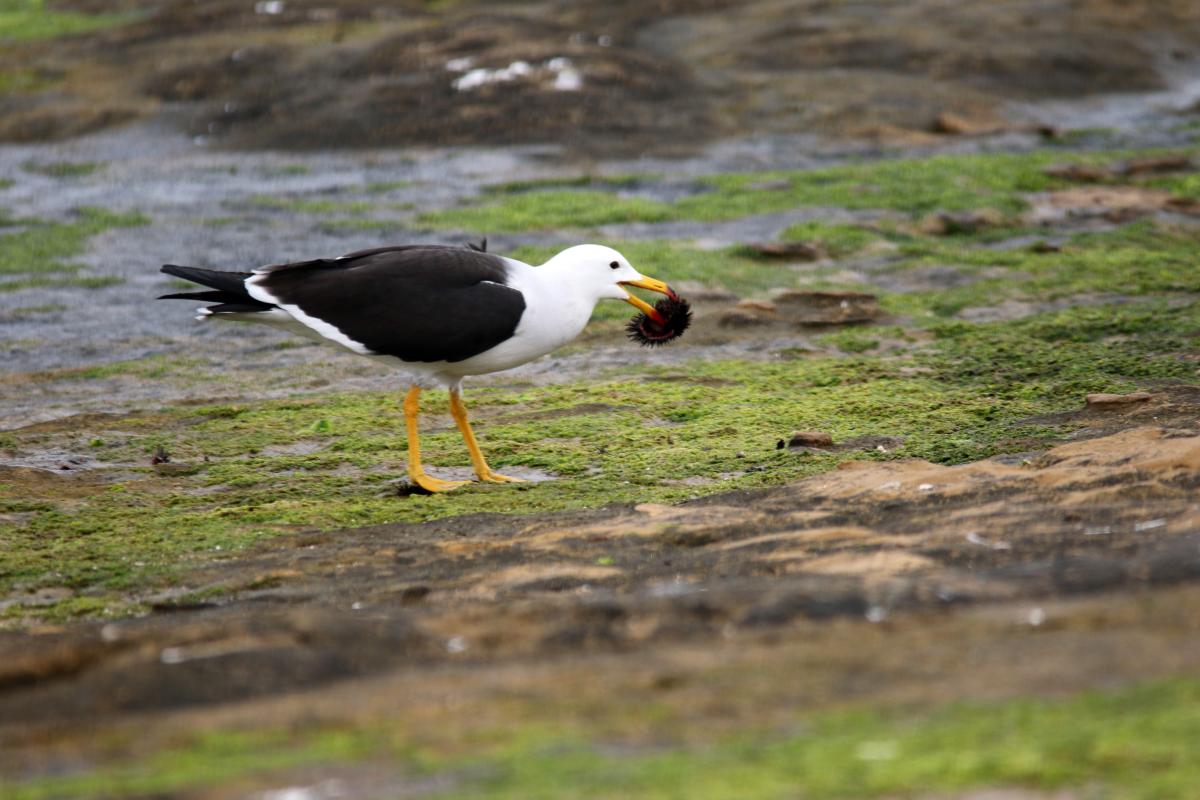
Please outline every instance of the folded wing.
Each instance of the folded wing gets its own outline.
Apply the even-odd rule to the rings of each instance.
[[[387,355],[414,362],[461,361],[490,349],[513,335],[526,308],[523,294],[507,285],[509,267],[501,257],[467,248],[419,245],[361,251],[344,257],[270,266],[257,270],[246,282],[246,289],[255,300],[280,307],[316,331],[345,344],[331,329],[364,353]]]

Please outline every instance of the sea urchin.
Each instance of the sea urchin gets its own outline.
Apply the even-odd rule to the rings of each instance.
[[[655,310],[661,319],[657,320],[644,313],[637,315],[626,326],[628,337],[646,347],[656,347],[667,343],[681,336],[687,329],[691,322],[692,313],[688,302],[676,295],[660,299],[655,306]]]

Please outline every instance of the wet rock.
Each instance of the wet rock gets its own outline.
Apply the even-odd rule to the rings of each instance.
[[[935,133],[954,135],[983,135],[1000,131],[1009,127],[993,119],[976,118],[949,111],[943,111],[936,116],[932,128]]]
[[[1191,157],[1183,154],[1169,154],[1167,155],[1130,160],[1123,165],[1121,172],[1125,175],[1131,176],[1154,175],[1185,171],[1193,171],[1196,167],[1195,163]]]
[[[1160,175],[1193,170],[1197,167],[1192,158],[1184,154],[1169,154],[1165,155],[1130,160],[1123,163],[1108,166],[1092,164],[1061,164],[1051,166],[1042,171],[1049,177],[1083,183],[1101,183],[1125,177],[1136,177]]]
[[[778,309],[774,302],[758,300],[744,300],[737,303],[737,308],[744,310],[762,314],[775,315],[778,313]]]
[[[835,325],[868,322],[877,319],[882,313],[875,294],[849,291],[815,291],[787,290],[773,295],[773,302],[779,313],[786,320],[798,325]]]
[[[391,146],[404,143],[489,144],[554,141],[586,148],[668,146],[740,131],[848,133],[891,142],[922,143],[942,137],[1021,131],[1051,134],[1053,126],[1012,125],[1000,116],[1007,102],[1162,89],[1162,38],[1182,39],[1189,51],[1197,37],[1191,0],[1162,0],[1154,5],[1100,0],[1081,5],[1059,2],[1038,5],[1037,24],[1005,3],[958,2],[949,14],[936,2],[870,4],[870,14],[838,3],[800,21],[793,5],[760,0],[731,7],[727,0],[653,4],[592,2],[484,9],[473,4],[385,3],[347,0],[326,4],[210,0],[159,4],[127,25],[73,36],[53,47],[17,43],[0,66],[54,77],[31,91],[11,92],[0,104],[0,137],[67,136],[154,114],[164,100],[196,104],[189,112],[193,132],[250,147]],[[292,25],[312,25],[311,36],[281,36]],[[718,93],[701,90],[709,81],[727,88]],[[75,0],[71,8],[108,6]]]
[[[1005,216],[996,209],[981,209],[972,211],[955,213],[941,212],[929,215],[922,219],[918,227],[923,234],[942,236],[971,234],[989,228],[1001,226],[1006,222]]]
[[[780,191],[792,188],[792,181],[785,179],[758,181],[749,184],[746,188],[756,191]]]
[[[1182,540],[1168,543],[1154,549],[1135,566],[1134,573],[1138,579],[1157,584],[1192,581],[1200,577],[1200,540],[1195,535]]]
[[[404,588],[398,592],[401,605],[406,606],[416,605],[423,602],[429,595],[432,591],[430,587],[425,585],[412,585]]]
[[[96,132],[112,126],[125,123],[137,118],[139,111],[128,107],[103,107],[95,108],[71,102],[63,102],[52,98],[46,100],[46,105],[39,103],[5,103],[2,107],[4,112],[0,114],[0,140],[25,143],[61,140]]]
[[[684,282],[672,286],[694,304],[709,303],[732,303],[737,302],[738,296],[728,290],[704,286],[695,282]]]
[[[825,449],[834,447],[834,442],[832,436],[826,432],[818,431],[796,431],[791,436],[787,443],[788,448],[804,447]]]
[[[1176,213],[1192,215],[1200,215],[1200,200],[1188,197],[1171,197],[1166,201],[1165,206],[1166,210]]]
[[[180,463],[170,462],[172,463],[162,463],[152,466],[156,475],[170,475],[174,476],[195,474],[203,469],[202,465],[198,464]]]
[[[1082,164],[1061,164],[1050,166],[1043,170],[1043,174],[1053,178],[1088,183],[1099,183],[1110,179],[1114,176],[1112,170],[1102,166]]]
[[[750,255],[761,258],[786,260],[815,261],[828,258],[829,254],[819,243],[808,241],[792,241],[788,242],[763,242],[747,244],[743,249]]]
[[[877,435],[868,435],[848,439],[835,445],[835,449],[839,451],[873,450],[877,452],[887,453],[895,450],[903,446],[906,440],[902,437]]]
[[[824,619],[840,616],[861,616],[866,613],[868,605],[859,581],[854,579],[844,579],[840,577],[800,581],[794,586],[775,593],[748,610],[740,620],[741,624],[750,627],[759,627],[783,625],[799,618]]]
[[[1185,213],[1191,201],[1181,201],[1164,190],[1135,186],[1082,186],[1041,194],[1032,199],[1032,210],[1026,216],[1025,221],[1030,224],[1049,224],[1075,218],[1099,217],[1114,222],[1121,222],[1165,210]]]
[[[52,587],[39,588],[24,595],[16,595],[0,600],[0,612],[15,606],[33,607],[50,606],[75,596],[76,592],[68,587]]]
[[[1118,394],[1098,393],[1086,395],[1087,408],[1099,410],[1117,409],[1131,405],[1146,402],[1154,398],[1152,394],[1145,392],[1136,392],[1128,394]]]
[[[166,613],[200,611],[210,609],[218,608],[220,604],[212,600],[193,600],[177,598],[167,599],[167,600],[151,601],[147,602],[151,610],[158,613]]]
[[[721,327],[742,328],[767,324],[772,321],[759,315],[737,309],[729,309],[721,314],[718,319],[718,323]]]
[[[743,328],[769,324],[779,319],[778,310],[774,303],[766,301],[758,301],[746,300],[739,302],[736,306],[721,313],[718,318],[718,324],[723,327]]]
[[[1056,588],[1065,592],[1085,592],[1098,591],[1124,583],[1129,578],[1128,569],[1121,559],[1097,556],[1075,556],[1050,565],[1049,569]]]

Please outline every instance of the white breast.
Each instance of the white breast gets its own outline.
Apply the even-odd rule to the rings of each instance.
[[[481,374],[508,369],[530,361],[549,353],[576,338],[586,325],[594,308],[594,301],[588,302],[571,294],[560,280],[554,280],[549,270],[534,267],[516,260],[506,259],[509,267],[508,285],[522,293],[527,305],[513,336],[493,348],[463,361],[445,364],[444,372],[459,376]]]

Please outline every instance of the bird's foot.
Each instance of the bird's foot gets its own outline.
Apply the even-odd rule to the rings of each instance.
[[[439,479],[423,473],[415,474],[410,473],[409,478],[414,484],[429,493],[439,493],[451,491],[470,483],[469,481],[451,481]]]
[[[499,474],[488,469],[482,472],[477,472],[477,476],[480,481],[494,483],[525,482],[523,479]]]

